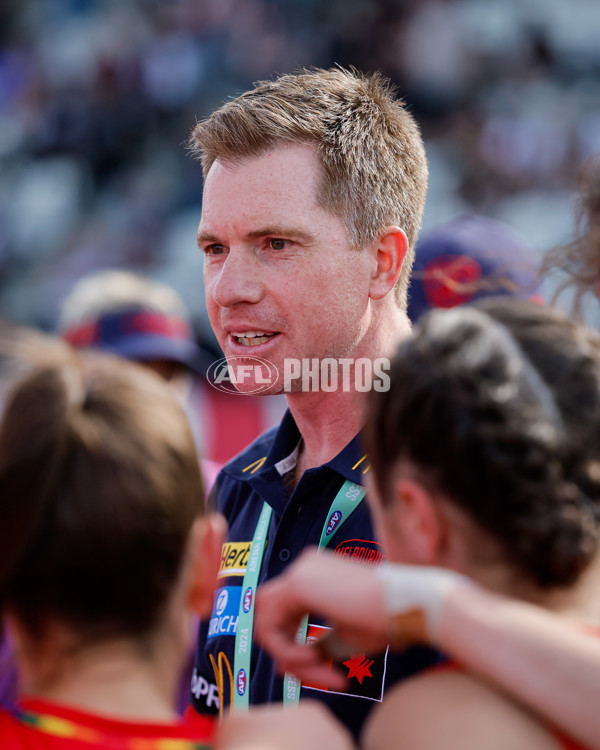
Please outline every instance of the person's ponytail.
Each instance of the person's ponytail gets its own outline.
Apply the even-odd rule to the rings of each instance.
[[[4,602],[14,575],[25,559],[49,510],[48,506],[53,496],[53,489],[62,470],[69,433],[69,416],[74,400],[81,398],[82,388],[79,372],[74,368],[43,368],[29,375],[18,385],[7,403],[0,430],[0,601]]]

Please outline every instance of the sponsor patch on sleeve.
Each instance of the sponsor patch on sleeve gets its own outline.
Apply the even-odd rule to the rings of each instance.
[[[363,653],[352,654],[342,661],[335,663],[336,668],[346,676],[347,686],[345,690],[330,690],[328,685],[320,684],[302,683],[302,688],[352,696],[380,702],[383,698],[385,675],[387,663],[387,649],[384,654],[374,655],[367,655]],[[308,624],[306,643],[314,642],[324,635],[330,628],[323,626]],[[330,668],[333,670],[334,662],[330,661]]]

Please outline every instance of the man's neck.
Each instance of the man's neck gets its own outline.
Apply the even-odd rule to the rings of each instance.
[[[353,366],[347,379],[350,387],[346,388],[339,376],[340,387],[333,392],[318,391],[296,392],[287,394],[288,405],[303,439],[303,444],[296,473],[298,478],[308,469],[324,464],[334,458],[352,439],[361,430],[364,419],[364,403],[366,394],[356,389],[356,374]],[[410,324],[404,312],[400,310],[394,306],[382,321],[374,321],[369,334],[361,342],[349,357],[355,361],[364,357],[372,362],[380,358],[392,358],[400,340],[410,334]]]
[[[298,478],[308,469],[320,466],[334,458],[352,439],[361,430],[363,419],[362,394],[355,392],[324,393],[322,392],[293,394],[288,395],[288,404],[303,440],[302,447],[298,458],[297,473]]]

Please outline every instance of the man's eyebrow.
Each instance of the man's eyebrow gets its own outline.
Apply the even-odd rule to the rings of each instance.
[[[246,233],[246,239],[253,240],[268,236],[284,238],[296,238],[306,244],[311,244],[315,242],[315,237],[311,234],[303,230],[292,227],[276,226],[269,226]],[[197,240],[199,245],[206,242],[211,243],[220,243],[219,237],[207,231],[198,231],[197,236]]]
[[[249,239],[258,239],[267,236],[277,237],[283,239],[288,238],[296,238],[305,243],[310,244],[315,242],[315,237],[311,234],[301,229],[276,225],[272,225],[249,232],[246,236]]]
[[[197,241],[199,245],[204,242],[213,242],[215,243],[219,241],[217,237],[209,232],[203,231],[198,231],[197,236]]]

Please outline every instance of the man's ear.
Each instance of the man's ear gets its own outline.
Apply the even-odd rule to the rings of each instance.
[[[396,515],[397,526],[401,531],[402,543],[410,554],[410,558],[417,564],[428,565],[439,564],[443,551],[447,532],[445,517],[440,511],[438,504],[428,489],[416,480],[410,479],[400,479],[395,483],[394,511]]]
[[[201,617],[209,615],[212,609],[214,591],[221,560],[222,547],[225,541],[227,532],[227,524],[223,516],[213,513],[205,517],[197,520],[192,528],[190,540],[191,573],[188,594],[188,606]]]
[[[375,257],[376,261],[369,286],[369,296],[375,300],[385,297],[394,287],[401,272],[408,249],[408,240],[403,230],[395,226],[390,226],[385,229],[384,233],[380,235],[374,246]]]

